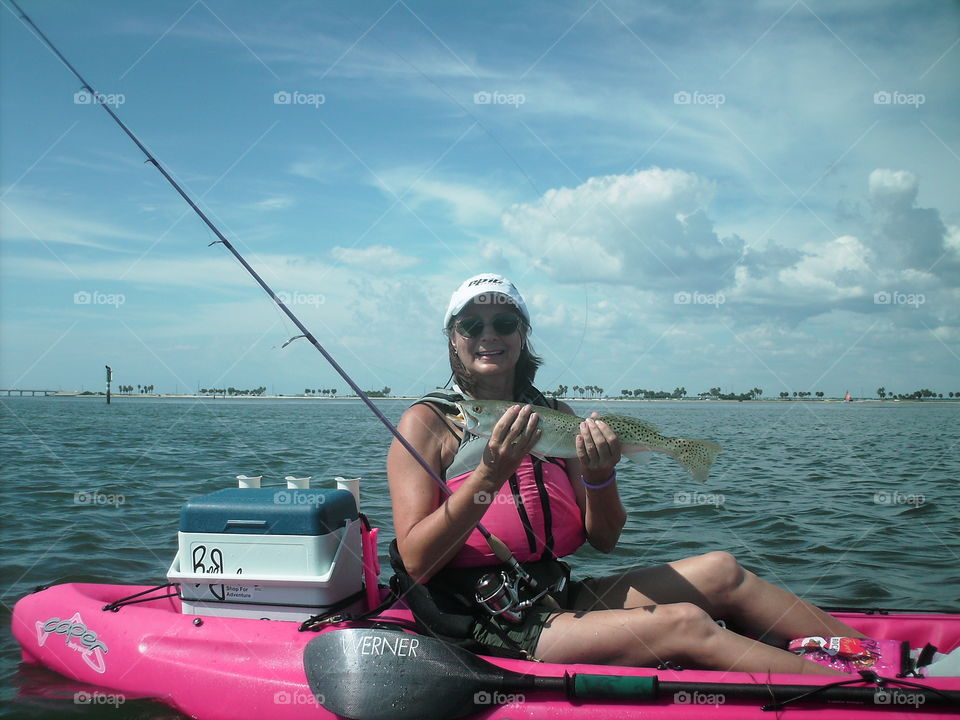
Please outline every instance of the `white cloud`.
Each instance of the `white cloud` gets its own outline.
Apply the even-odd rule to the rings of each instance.
[[[103,292],[114,292],[125,286],[136,285],[151,287],[191,287],[213,291],[252,286],[252,280],[245,270],[228,254],[222,252],[211,256],[188,256],[173,258],[149,255],[136,259],[126,257],[121,259],[97,260],[88,258],[71,260],[68,267],[56,260],[43,257],[4,256],[5,274],[14,277],[58,280],[96,281]],[[331,265],[307,257],[288,255],[248,254],[247,259],[255,270],[277,291],[314,292],[322,279],[325,285],[329,283]]]
[[[136,241],[138,245],[153,240],[139,231],[131,230],[103,220],[90,219],[89,214],[81,214],[49,202],[39,202],[15,198],[0,201],[0,233],[4,240],[41,241],[46,244],[69,245],[118,252],[134,252],[135,248],[129,247],[130,241]],[[119,240],[123,242],[108,244],[102,240]]]
[[[868,182],[870,195],[875,198],[890,197],[899,199],[904,198],[912,203],[916,198],[918,187],[916,176],[911,172],[902,170],[898,171],[878,168],[871,172]]]
[[[404,204],[416,211],[436,205],[452,216],[453,220],[462,225],[474,225],[496,221],[503,209],[509,203],[503,190],[488,188],[477,182],[475,178],[465,179],[447,176],[434,169],[425,172],[426,168],[396,167],[377,171],[372,183],[383,192],[391,203],[400,197]]]
[[[829,301],[862,296],[864,292],[864,284],[869,284],[874,274],[869,262],[871,253],[855,236],[842,236],[826,243],[804,245],[802,260],[776,274],[776,282],[786,290],[800,295]]]
[[[293,206],[295,203],[294,199],[290,197],[280,196],[273,196],[254,203],[255,208],[269,211],[287,209]]]
[[[396,248],[378,245],[374,245],[364,248],[347,248],[338,246],[333,248],[331,253],[335,259],[342,263],[373,273],[392,272],[409,268],[420,263],[420,259],[400,252]]]
[[[577,187],[548,190],[537,202],[510,206],[502,220],[512,242],[502,245],[504,252],[516,251],[553,279],[562,282],[594,281],[674,288],[695,287],[705,290],[714,289],[723,283],[723,275],[741,255],[742,243],[738,238],[720,240],[704,210],[716,191],[713,182],[689,172],[655,168],[630,174],[593,177]]]

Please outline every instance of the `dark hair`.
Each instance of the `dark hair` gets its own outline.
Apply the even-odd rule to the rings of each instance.
[[[530,327],[521,314],[517,313],[521,323],[518,329],[523,338],[520,353],[515,369],[513,399],[517,401],[525,390],[533,385],[536,371],[543,362],[542,358],[532,352],[527,336]],[[447,342],[450,367],[453,375],[453,379],[462,390],[471,395],[475,395],[477,388],[476,382],[460,359],[453,342]],[[452,318],[446,332],[448,338],[454,332],[453,328],[456,318]]]

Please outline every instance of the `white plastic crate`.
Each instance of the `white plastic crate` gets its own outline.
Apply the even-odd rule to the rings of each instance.
[[[287,572],[244,571],[240,574],[225,572],[196,572],[182,569],[183,549],[175,558],[167,574],[168,581],[179,583],[184,613],[210,616],[258,618],[301,621],[360,591],[362,587],[362,566],[360,521],[351,521],[343,531],[321,536],[327,548],[330,540],[338,541],[331,557],[324,563],[328,570],[322,574]],[[310,554],[307,550],[318,538],[307,538],[310,542],[263,542],[277,537],[255,535],[230,535],[232,551],[238,557],[263,558],[265,554],[282,552],[284,548],[298,548],[305,556]],[[278,536],[285,541],[295,539],[300,536]],[[290,566],[286,561],[276,565]]]

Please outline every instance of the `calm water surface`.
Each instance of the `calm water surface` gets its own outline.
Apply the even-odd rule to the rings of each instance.
[[[630,414],[656,423],[666,435],[710,438],[724,447],[708,483],[697,485],[672,461],[659,455],[643,468],[624,462],[619,472],[621,493],[630,517],[617,551],[604,556],[586,547],[571,560],[575,573],[597,575],[713,550],[728,550],[755,572],[820,605],[960,610],[960,451],[960,404],[855,403],[595,402],[572,402],[581,416],[593,410]],[[116,400],[109,408],[102,400],[57,398],[0,398],[0,450],[3,460],[1,604],[5,628],[0,643],[1,717],[150,719],[182,717],[164,706],[144,701],[129,702],[119,709],[73,705],[71,688],[57,685],[56,676],[19,664],[19,651],[8,630],[13,602],[39,584],[68,581],[140,584],[160,583],[175,553],[179,509],[185,499],[234,484],[236,474],[263,475],[265,484],[281,485],[284,475],[313,475],[315,486],[333,486],[333,476],[362,477],[362,506],[388,541],[393,535],[384,465],[390,435],[360,402],[348,400]],[[93,492],[124,499],[121,505],[94,505],[77,503]],[[379,407],[395,422],[407,406],[407,401],[383,400]]]

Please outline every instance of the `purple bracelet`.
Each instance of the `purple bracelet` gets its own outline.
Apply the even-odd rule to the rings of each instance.
[[[594,485],[587,482],[581,473],[580,479],[584,486],[590,489],[601,489],[607,486],[613,482],[616,478],[616,468],[614,468],[609,478],[605,481],[599,484]]]

